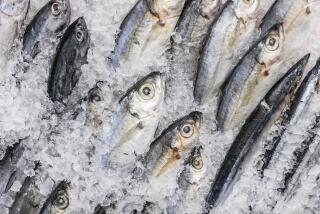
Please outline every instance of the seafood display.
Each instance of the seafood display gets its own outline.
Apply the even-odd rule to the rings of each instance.
[[[320,107],[320,30],[317,23],[320,18],[320,0],[121,0],[117,1],[59,0],[0,0],[0,126],[0,214],[80,214],[84,213],[105,214],[166,214],[285,213],[320,213],[319,189],[320,165],[319,147]]]

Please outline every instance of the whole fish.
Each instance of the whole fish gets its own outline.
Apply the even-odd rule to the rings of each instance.
[[[303,71],[309,59],[309,55],[307,55],[303,58],[289,70],[285,76],[274,86],[260,103],[254,111],[241,129],[227,153],[212,185],[209,193],[206,199],[207,206],[215,206],[228,190],[247,154],[250,150],[252,146],[256,141],[276,110],[277,110],[287,95],[293,91],[298,84],[303,74]]]
[[[281,122],[280,121],[280,126],[272,140],[267,142],[268,147],[262,157],[262,164],[258,170],[263,178],[264,175],[264,170],[268,167],[276,149],[281,141],[283,134],[287,129],[288,126],[292,126],[296,124],[298,120],[301,116],[303,111],[311,98],[317,92],[320,76],[320,61],[319,59],[316,65],[307,75],[297,90],[291,102],[290,106],[283,114],[280,118]]]
[[[48,49],[46,48],[55,49],[59,41],[58,37],[62,35],[62,34],[69,24],[70,20],[71,11],[70,4],[69,0],[50,0],[47,4],[43,6],[35,16],[27,27],[23,37],[23,46],[22,51],[24,58],[28,61],[36,57],[36,55],[40,53],[42,49]]]
[[[115,163],[127,163],[126,161],[131,160],[132,162],[134,156],[143,154],[150,144],[157,128],[159,120],[163,111],[165,95],[165,80],[164,75],[159,72],[152,72],[152,73],[143,78],[130,88],[120,101],[120,105],[121,105],[117,120],[117,124],[115,124],[114,132],[111,137],[108,143],[110,143],[112,147],[110,155],[111,157],[111,161]]]
[[[4,0],[0,1],[0,35],[1,33],[0,45],[1,53],[2,53],[10,49],[13,44],[13,42],[16,37],[26,15],[29,8],[30,0]]]
[[[69,196],[68,192],[70,187],[70,183],[66,181],[61,181],[55,188],[49,196],[43,205],[39,213],[40,214],[60,214],[67,213],[67,209],[70,205]]]
[[[105,83],[106,82],[98,81],[94,87],[88,92],[88,108],[87,112],[85,125],[88,126],[95,128],[100,128],[103,122],[102,114],[105,109],[105,103],[103,102],[105,98],[105,94],[103,90]]]
[[[8,148],[3,158],[0,162],[0,195],[7,192],[10,188],[15,179],[15,178],[20,172],[16,165],[19,161],[20,160],[25,149],[23,145],[19,142]]]
[[[318,53],[320,48],[320,44],[316,44],[313,42],[319,34],[319,30],[317,20],[320,14],[320,1],[314,1],[296,0],[291,6],[281,24],[277,24],[271,28],[266,37],[249,52],[246,55],[236,67],[233,72],[230,78],[223,89],[221,100],[217,114],[218,127],[223,130],[227,130],[235,128],[245,121],[261,100],[277,81],[283,77],[290,67],[307,53],[311,53],[309,63],[313,66],[316,60],[315,55],[318,59]],[[301,32],[309,36],[300,37]]]
[[[175,122],[171,125],[154,141],[152,143],[149,150],[144,157],[142,162],[148,172],[155,177],[158,177],[162,175],[168,170],[176,166],[182,166],[185,159],[188,154],[197,143],[198,143],[199,133],[202,123],[202,113],[195,111],[184,117]]]
[[[197,76],[195,83],[194,94],[195,100],[199,103],[207,103],[214,95],[222,85],[230,74],[233,69],[240,60],[251,47],[259,39],[261,32],[259,28],[265,15],[277,0],[233,0],[225,8],[217,21],[213,26],[206,42],[199,61]]]
[[[26,178],[23,183],[21,188],[17,194],[16,193],[15,199],[9,210],[9,214],[34,214],[39,212],[40,194],[35,184],[35,177],[26,177]]]
[[[63,102],[67,99],[78,82],[81,75],[81,66],[87,63],[87,54],[90,44],[90,36],[87,27],[86,23],[83,17],[80,17],[71,24],[65,32],[62,38],[58,47],[57,51],[51,70],[48,82],[48,93],[50,98],[54,103],[54,101]]]
[[[316,117],[316,121],[315,123],[309,132],[309,135],[300,145],[293,153],[293,158],[290,163],[291,163],[291,166],[285,171],[284,176],[280,185],[282,185],[277,189],[282,193],[284,193],[288,188],[291,182],[299,167],[302,163],[306,157],[308,153],[310,153],[309,149],[310,145],[314,143],[319,140],[319,135],[318,137],[320,125],[320,117],[318,116]]]
[[[141,58],[145,59],[160,56],[165,50],[168,42],[184,6],[185,0],[139,0],[122,22],[120,27],[120,31],[112,57],[112,64],[115,69],[123,62]]]

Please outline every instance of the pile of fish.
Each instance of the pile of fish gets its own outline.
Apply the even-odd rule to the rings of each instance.
[[[43,3],[34,0],[0,0],[0,64],[3,72],[0,81],[0,126],[0,213],[18,214],[71,213],[139,213],[143,214],[169,213],[319,213],[320,141],[320,47],[319,36],[320,0],[138,0],[114,27],[112,50],[106,52],[109,39],[101,30],[112,4],[95,1],[47,0]],[[290,211],[289,203],[299,207]],[[312,181],[316,187],[308,189]],[[108,12],[104,4],[111,5]],[[119,16],[115,8],[114,15]]]

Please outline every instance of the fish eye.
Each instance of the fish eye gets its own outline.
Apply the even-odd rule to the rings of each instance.
[[[248,5],[250,5],[254,4],[255,0],[243,0],[244,3]]]
[[[192,161],[192,165],[195,169],[199,170],[202,169],[203,165],[203,162],[201,156],[197,156],[193,158]]]
[[[51,11],[54,16],[58,16],[61,12],[62,7],[61,6],[59,3],[55,2],[56,3],[53,3],[51,7]]]
[[[53,203],[56,208],[60,210],[65,210],[69,205],[69,200],[67,196],[65,194],[61,193],[60,193],[54,201],[54,203]]]
[[[266,48],[271,51],[274,51],[278,49],[280,45],[279,38],[277,35],[271,35],[266,39],[265,44]]]
[[[140,96],[145,100],[149,100],[153,98],[155,95],[155,90],[153,85],[149,83],[145,83],[147,84],[144,84],[140,87],[139,92]]]
[[[84,37],[83,32],[80,30],[78,30],[75,35],[76,39],[80,42],[82,42]]]
[[[93,102],[100,102],[102,100],[100,96],[98,95],[95,95],[91,96],[91,99],[89,99]]]
[[[190,138],[194,133],[194,128],[192,124],[185,124],[181,127],[180,128],[180,133],[182,137],[186,138]]]

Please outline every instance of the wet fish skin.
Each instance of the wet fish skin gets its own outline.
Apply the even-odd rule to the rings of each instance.
[[[117,123],[111,138],[108,143],[112,144],[112,147],[110,155],[112,162],[119,163],[128,163],[124,160],[128,159],[132,161],[133,156],[143,154],[151,142],[157,127],[164,106],[165,92],[165,76],[159,72],[153,72],[140,80],[130,88],[124,96],[120,100],[121,108],[117,119]]]
[[[185,6],[178,21],[173,39],[178,36],[179,37],[177,42],[179,43],[180,39],[182,43],[196,43],[196,45],[202,45],[207,34],[210,26],[214,21],[214,20],[218,18],[220,13],[226,4],[227,0],[191,0],[186,2]]]
[[[55,49],[58,42],[58,38],[64,31],[70,23],[71,9],[69,0],[50,0],[47,4],[43,6],[35,16],[27,27],[23,37],[23,45],[22,52],[26,60],[35,59],[36,55],[40,53],[42,48],[48,48],[45,46],[54,41],[53,49]]]
[[[66,213],[70,203],[69,193],[68,192],[70,187],[70,183],[64,180],[59,183],[52,192],[46,200],[41,209],[39,213],[40,214],[61,214]]]
[[[78,82],[81,75],[81,69],[82,65],[87,64],[87,53],[90,46],[90,35],[84,18],[80,17],[71,24],[65,32],[59,44],[55,58],[51,68],[50,74],[48,82],[48,90],[49,98],[53,101],[63,102],[67,99]]]
[[[0,34],[1,32],[0,47],[1,51],[4,52],[8,50],[12,47],[14,40],[16,37],[24,19],[25,19],[30,4],[30,0],[3,0],[1,1],[0,2]]]
[[[266,142],[272,145],[269,149],[266,150],[262,157],[262,163],[261,168],[258,169],[261,177],[264,177],[264,170],[268,167],[271,160],[276,149],[281,141],[283,134],[286,130],[288,126],[291,126],[296,124],[303,111],[307,104],[310,99],[317,90],[317,85],[319,81],[320,73],[320,59],[315,66],[307,75],[297,90],[291,102],[290,106],[283,114],[280,119],[280,127],[276,134],[273,138],[271,142]]]
[[[40,198],[40,194],[39,191],[35,185],[35,177],[26,177],[26,178],[23,183],[21,188],[17,194],[13,203],[9,210],[9,214],[31,214],[38,213],[39,209]]]
[[[137,3],[125,18],[120,27],[121,31],[117,39],[115,48],[112,55],[112,65],[115,69],[119,67],[122,62],[127,62],[136,57],[148,56],[149,58],[154,55],[159,56],[164,52],[166,44],[169,40],[171,33],[172,33],[184,6],[185,0],[139,0]],[[156,50],[156,53],[153,51]]]
[[[315,141],[319,140],[317,135],[320,127],[320,117],[318,116],[317,115],[315,123],[311,129],[309,136],[302,142],[301,141],[300,147],[296,149],[293,153],[292,166],[285,172],[284,177],[281,183],[281,187],[277,189],[279,192],[284,193],[288,188],[292,180],[294,175],[296,174],[298,169],[307,155],[309,151],[309,148],[311,144],[315,143]]]
[[[3,158],[0,162],[0,178],[1,176],[0,183],[0,195],[1,195],[6,192],[10,188],[12,184],[11,180],[14,178],[16,173],[19,173],[19,171],[16,167],[16,165],[22,156],[23,153],[25,149],[23,145],[19,142],[8,148]]]
[[[205,44],[200,57],[194,91],[194,100],[202,105],[210,101],[219,90],[229,76],[231,72],[240,60],[251,47],[259,40],[261,32],[259,28],[265,15],[273,5],[276,0],[258,0],[250,1],[236,0],[230,2],[224,9],[219,18],[212,27]]]
[[[316,18],[320,13],[320,5],[318,1],[309,2],[302,0],[296,0],[286,15],[282,23],[277,25],[270,30],[266,37],[241,60],[232,73],[223,90],[222,96],[217,116],[218,123],[221,130],[229,130],[235,128],[244,122],[260,101],[278,80],[285,75],[285,73],[295,62],[308,53],[311,53],[310,62],[309,64],[313,66],[315,58],[320,48],[317,44],[310,42],[316,34],[318,36]],[[301,31],[310,33],[308,38],[299,36]]]
[[[309,59],[309,55],[307,55],[303,58],[289,70],[287,74],[269,91],[264,100],[260,102],[260,103],[241,129],[227,153],[212,185],[209,193],[206,199],[206,201],[208,208],[217,204],[221,198],[225,194],[236,175],[247,154],[252,146],[258,138],[271,117],[272,115],[284,100],[285,97],[293,91],[298,84],[303,74],[303,71]]]
[[[165,173],[168,169],[174,165],[178,164],[182,164],[186,156],[197,143],[202,122],[202,113],[195,111],[184,117],[175,122],[171,125],[155,140],[151,143],[149,150],[144,157],[142,161],[148,173],[149,173],[155,177],[158,177]]]

